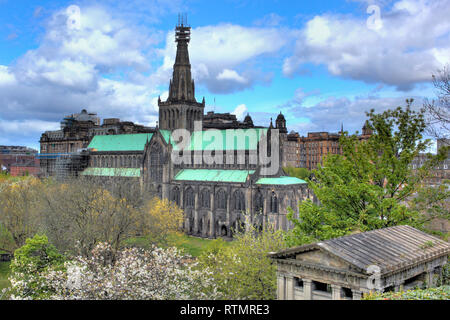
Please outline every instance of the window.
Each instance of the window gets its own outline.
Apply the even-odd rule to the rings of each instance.
[[[188,187],[185,191],[185,206],[190,208],[194,208],[195,206],[195,197],[194,190],[190,187]]]
[[[243,192],[239,190],[236,190],[234,193],[233,197],[234,209],[240,211],[245,211],[245,198]]]
[[[294,277],[294,286],[297,288],[303,288],[303,280],[297,277]]]
[[[353,298],[353,294],[351,289],[349,288],[342,287],[342,289],[343,297],[348,298]]]
[[[221,189],[217,192],[216,199],[216,205],[218,209],[226,209],[227,207],[227,199],[226,192],[222,189]]]
[[[155,144],[151,147],[150,154],[150,176],[152,181],[156,182],[160,182],[162,181],[163,173],[163,155],[162,148],[159,144]]]
[[[275,192],[272,192],[270,204],[270,208],[272,213],[278,213],[278,200],[276,195]]]
[[[180,203],[180,191],[178,187],[177,186],[172,189],[171,200],[177,204],[179,207]]]
[[[200,195],[201,195],[200,203],[202,208],[210,208],[210,193],[208,189],[203,189]]]
[[[255,196],[255,209],[257,213],[263,213],[263,207],[264,201],[263,196],[259,190],[258,192]]]
[[[329,284],[316,281],[313,281],[313,290],[325,292],[331,293],[331,285]]]

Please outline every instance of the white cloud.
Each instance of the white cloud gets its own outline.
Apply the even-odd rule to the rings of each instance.
[[[381,9],[382,28],[376,31],[367,28],[366,21],[370,16],[358,18],[333,14],[326,14],[315,17],[308,22],[297,40],[294,55],[284,60],[283,71],[285,75],[291,76],[301,71],[305,63],[324,64],[332,75],[372,83],[382,83],[395,86],[401,90],[410,90],[416,83],[430,81],[432,73],[450,61],[448,53],[450,48],[450,1],[403,0],[395,3],[390,10],[386,8]]]
[[[156,124],[157,112],[152,105],[152,101],[159,92],[155,84],[137,75],[149,69],[149,59],[156,36],[137,26],[118,19],[100,7],[81,7],[81,21],[79,30],[67,28],[67,14],[64,8],[52,15],[47,21],[45,32],[38,47],[25,53],[9,66],[0,66],[0,120],[2,124],[2,142],[6,144],[5,139],[10,139],[9,144],[14,144],[34,134],[34,140],[38,140],[39,135],[44,131],[54,129],[64,115],[77,112],[84,108],[96,112],[102,117],[116,117],[144,124]]]
[[[225,69],[221,72],[221,73],[217,75],[216,79],[219,80],[229,80],[244,84],[248,83],[248,80],[238,74],[235,70]]]
[[[343,124],[345,130],[351,133],[357,131],[361,132],[363,124],[367,118],[366,113],[373,109],[378,113],[401,106],[406,106],[405,97],[381,97],[373,96],[369,95],[352,98],[330,96],[311,106],[304,106],[301,101],[298,103],[295,98],[282,107],[289,107],[289,114],[296,118],[301,118],[305,121],[296,123],[288,119],[287,123],[289,130],[294,129],[299,131],[301,135],[307,135],[307,132],[325,131],[336,132],[340,129],[340,125]],[[417,110],[421,107],[423,99],[416,96],[413,105],[413,109]]]
[[[10,121],[12,120],[5,121],[0,119],[0,132],[5,133],[21,134],[26,127],[28,133],[36,133],[40,134],[47,130],[57,130],[60,126],[59,122],[55,122],[38,120],[16,120]]]
[[[277,54],[289,41],[292,36],[291,31],[273,28],[244,27],[231,24],[218,24],[220,25],[193,28],[189,50],[193,76],[196,82],[205,85],[212,93],[230,93],[252,87],[257,82],[267,82],[271,80],[271,74],[263,73],[255,71],[255,66],[248,68],[245,64],[258,58],[264,56]],[[170,77],[176,53],[176,44],[173,40],[175,32],[168,32],[165,49],[159,53],[164,57],[164,64],[153,77],[164,80],[166,84]]]
[[[236,115],[237,119],[241,121],[243,120],[248,110],[245,104],[241,104],[237,106],[233,112],[230,113]]]

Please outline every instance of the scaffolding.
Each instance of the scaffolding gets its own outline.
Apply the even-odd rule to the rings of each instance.
[[[88,166],[88,162],[89,156],[87,151],[78,151],[80,152],[67,153],[39,154],[39,158],[41,163],[41,168],[44,175],[48,176],[52,176],[59,180],[66,180],[78,176],[80,172],[84,170]]]

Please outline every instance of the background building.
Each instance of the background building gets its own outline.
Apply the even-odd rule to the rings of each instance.
[[[28,174],[37,174],[35,167],[39,167],[39,160],[37,159],[37,155],[38,151],[27,147],[21,146],[0,146],[0,171],[5,171],[11,174],[16,175],[22,175],[21,172],[25,172],[28,170]]]
[[[39,156],[40,162],[41,172],[44,176],[65,175],[76,175],[86,167],[87,163],[86,148],[94,136],[101,135],[111,135],[128,134],[147,133],[154,132],[154,128],[142,126],[115,118],[104,119],[102,125],[100,125],[100,119],[96,113],[90,113],[83,109],[80,113],[67,116],[61,122],[61,126],[60,130],[52,131],[47,131],[42,134],[40,141],[40,152]]]

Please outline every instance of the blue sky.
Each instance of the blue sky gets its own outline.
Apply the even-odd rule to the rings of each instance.
[[[0,144],[37,147],[42,131],[57,129],[63,116],[85,108],[103,118],[116,117],[146,125],[154,125],[157,118],[157,98],[166,96],[175,53],[173,34],[179,11],[187,14],[192,30],[190,53],[197,100],[206,99],[207,109],[219,112],[232,112],[242,118],[248,111],[258,125],[266,125],[281,111],[286,115],[288,128],[304,135],[313,131],[338,131],[342,122],[345,129],[353,133],[363,126],[366,111],[372,108],[381,111],[403,105],[406,98],[414,97],[416,107],[420,107],[426,97],[433,98],[435,94],[430,82],[432,74],[450,62],[450,0],[406,0],[278,1],[236,0],[210,1],[197,0],[65,1],[0,0]],[[75,5],[80,11],[77,28],[68,27],[68,7]]]

